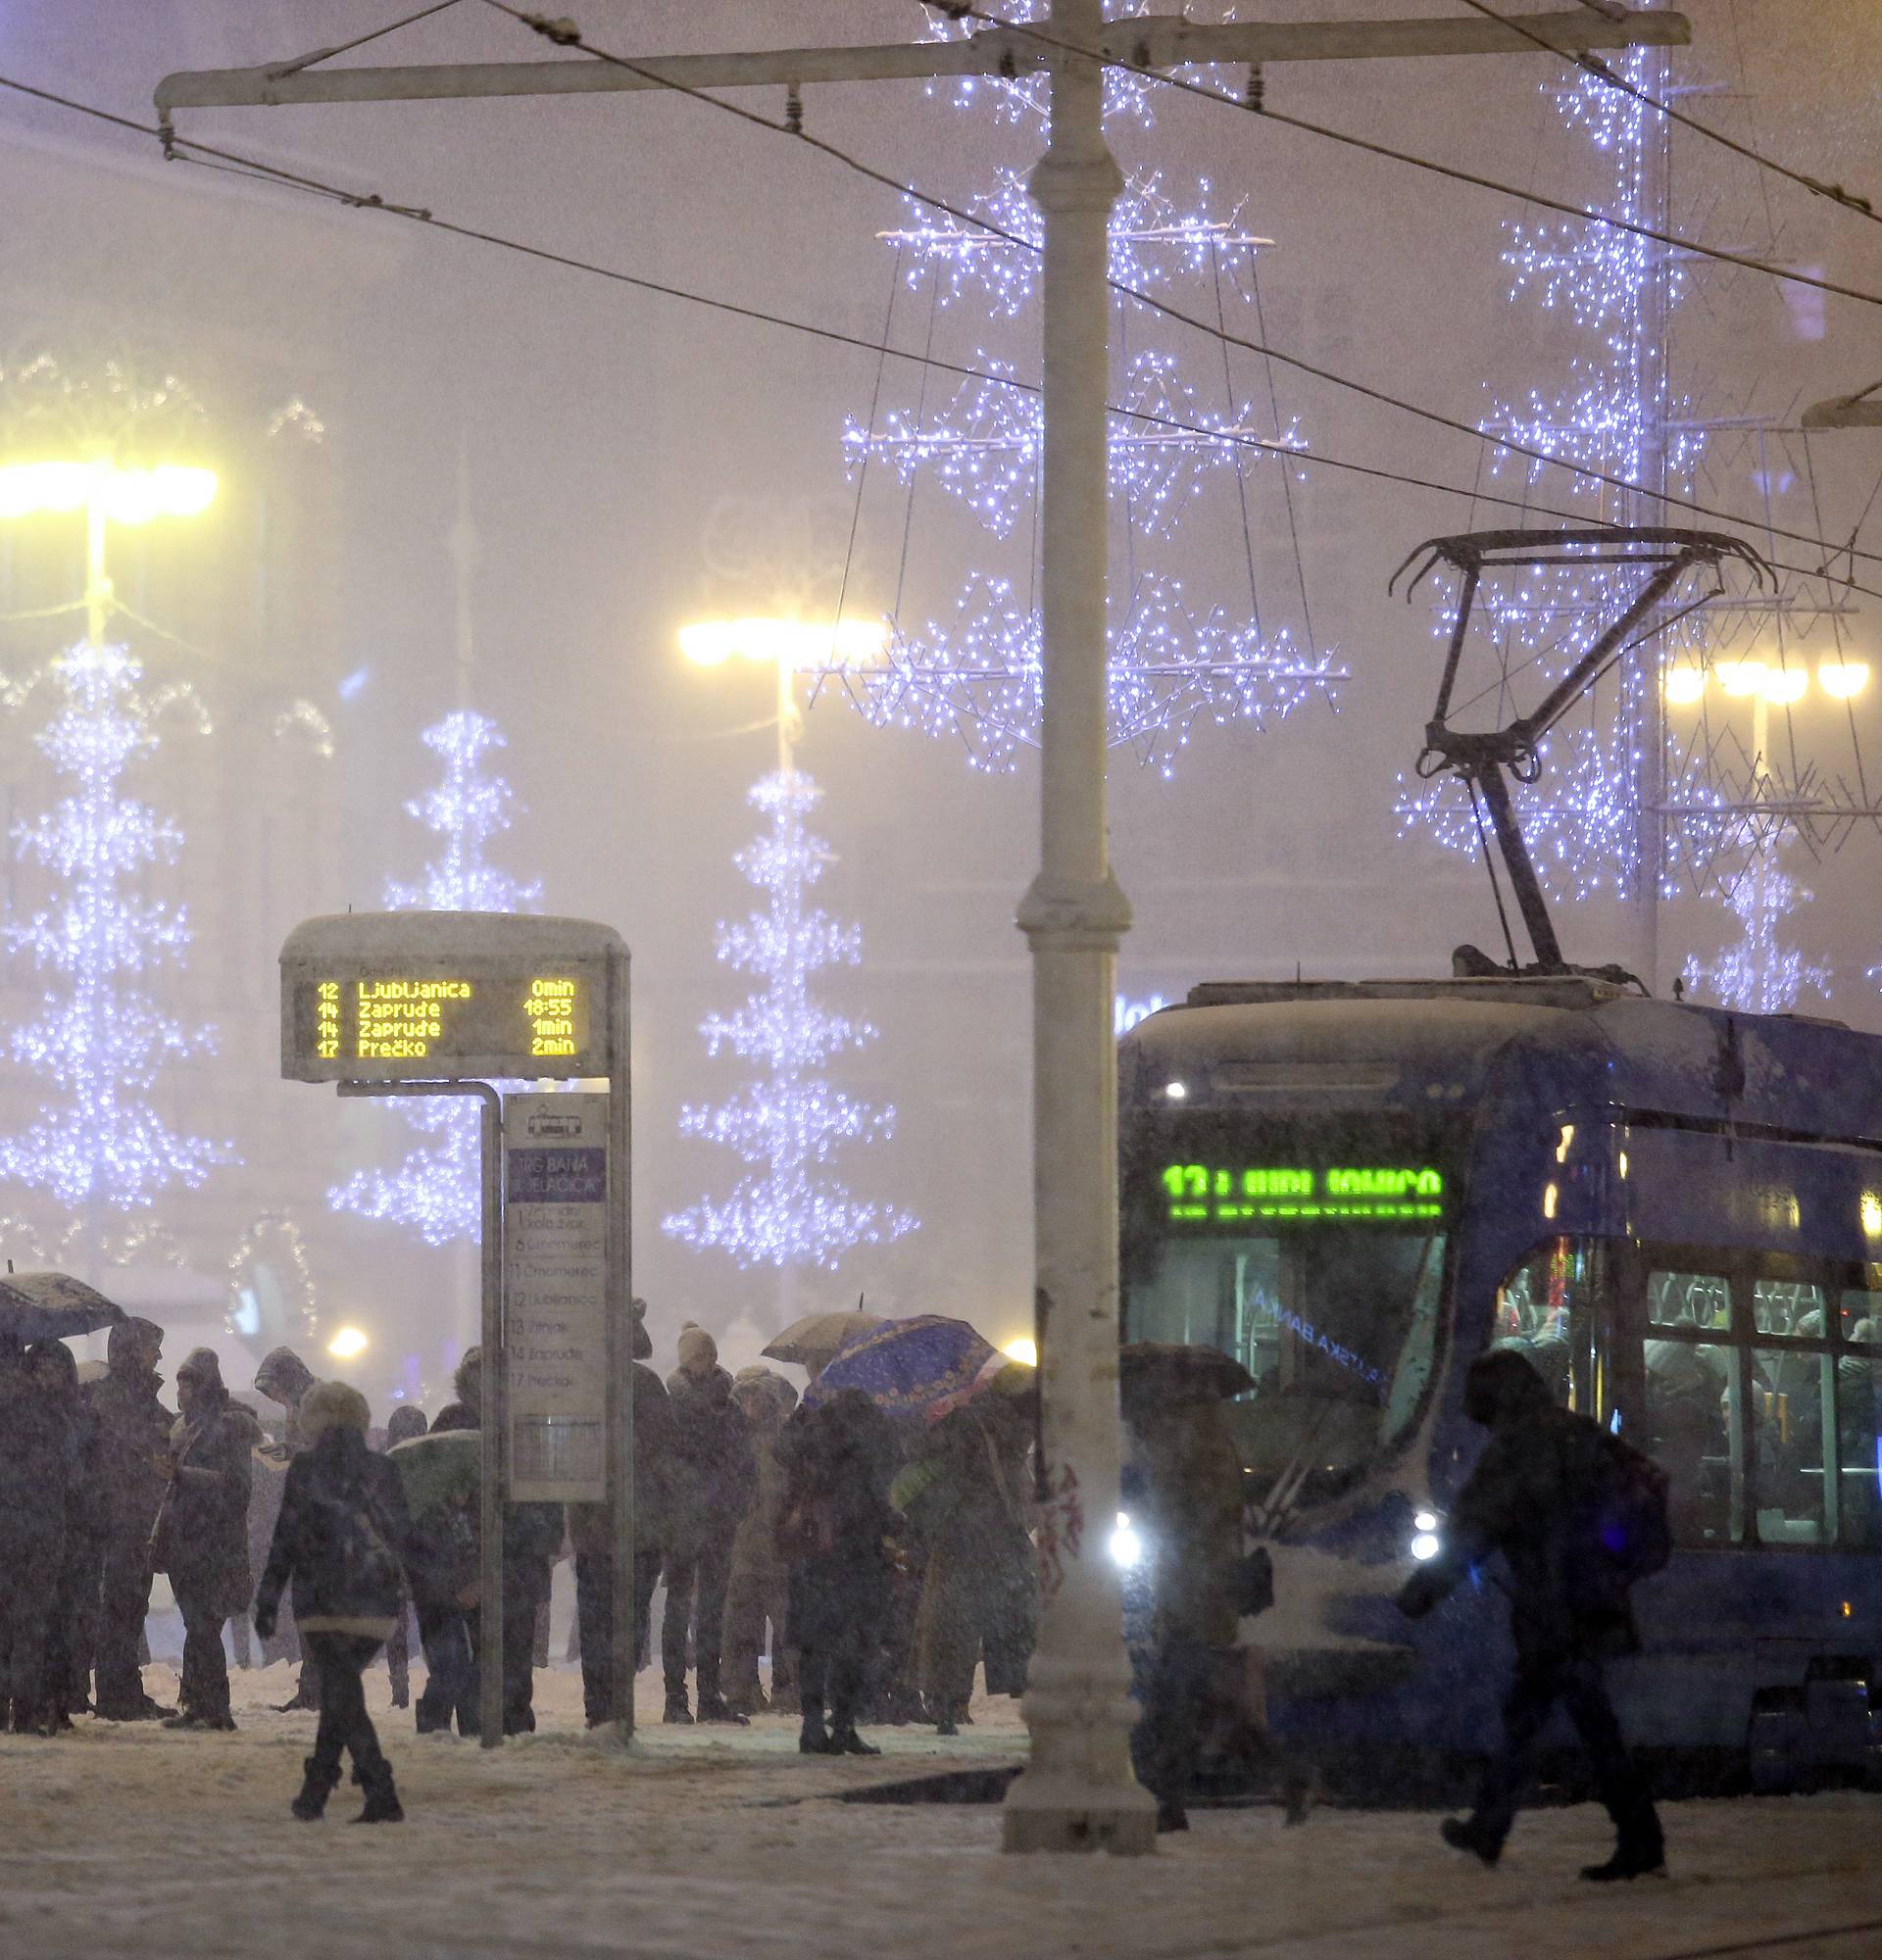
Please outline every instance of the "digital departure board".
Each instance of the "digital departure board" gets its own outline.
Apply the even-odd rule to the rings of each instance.
[[[572,945],[556,928],[571,922],[523,916],[412,913],[364,915],[309,922],[283,949],[283,1074],[304,1081],[583,1078],[610,1074],[607,949]]]
[[[1280,1227],[1322,1223],[1437,1220],[1445,1215],[1445,1178],[1441,1170],[1428,1164],[1367,1165],[1321,1167],[1173,1163],[1160,1173],[1170,1223],[1191,1225],[1254,1222]]]

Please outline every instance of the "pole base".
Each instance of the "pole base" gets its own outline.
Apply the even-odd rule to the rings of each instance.
[[[1108,1852],[1118,1855],[1145,1855],[1156,1849],[1155,1803],[1141,1788],[1101,1788],[1028,1772],[1018,1779],[1004,1807],[1003,1847],[1007,1852]]]

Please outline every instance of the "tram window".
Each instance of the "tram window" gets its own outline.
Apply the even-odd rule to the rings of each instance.
[[[1669,1518],[1676,1542],[1693,1545],[1721,1544],[1744,1540],[1746,1507],[1742,1471],[1743,1400],[1737,1355],[1729,1346],[1659,1337],[1643,1343],[1647,1449],[1667,1475]]]
[[[1541,1374],[1557,1402],[1571,1408],[1578,1406],[1574,1363],[1579,1342],[1584,1344],[1593,1321],[1593,1299],[1598,1281],[1594,1247],[1562,1237],[1546,1243],[1515,1267],[1498,1289],[1494,1348],[1521,1352]]]
[[[1841,1500],[1838,1534],[1842,1544],[1882,1550],[1882,1294],[1850,1288],[1842,1293],[1840,1317],[1844,1340],[1855,1351],[1842,1352],[1836,1361],[1837,1428]]]
[[[1789,1337],[1819,1340],[1826,1338],[1824,1291],[1817,1286],[1758,1277],[1753,1285],[1753,1316],[1757,1333],[1761,1337]]]
[[[1723,1330],[1730,1326],[1731,1286],[1725,1274],[1656,1270],[1647,1275],[1648,1319],[1652,1325]]]
[[[1822,1544],[1835,1538],[1840,1494],[1825,1474],[1825,1436],[1834,1426],[1833,1363],[1828,1352],[1762,1348],[1753,1350],[1754,1474],[1758,1537],[1765,1544]]]

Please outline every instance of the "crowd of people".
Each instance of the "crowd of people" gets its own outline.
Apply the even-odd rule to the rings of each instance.
[[[405,1404],[373,1435],[364,1399],[280,1348],[256,1372],[251,1402],[231,1394],[214,1349],[194,1349],[175,1371],[175,1409],[164,1403],[163,1330],[133,1317],[110,1330],[107,1362],[79,1367],[65,1343],[0,1344],[0,1703],[14,1732],[52,1737],[81,1715],[187,1729],[232,1730],[225,1628],[239,1659],[299,1659],[299,1685],[285,1707],[319,1711],[322,1727],[300,1808],[316,1816],[347,1747],[379,1809],[397,1805],[359,1692],[360,1672],[384,1646],[396,1706],[408,1706],[411,1617],[426,1663],[415,1726],[476,1735],[479,1723],[480,1428],[484,1366],[473,1348],[456,1371],[453,1400],[430,1419]],[[637,1301],[634,1333],[636,1671],[651,1658],[655,1592],[667,1585],[659,1643],[667,1722],[743,1724],[766,1712],[797,1712],[806,1753],[872,1753],[863,1723],[928,1721],[950,1734],[965,1722],[978,1663],[992,1692],[1019,1693],[1031,1645],[1035,1588],[1025,1458],[1031,1427],[1014,1403],[975,1405],[915,1435],[853,1391],[809,1408],[774,1369],[723,1370],[712,1335],[690,1323],[679,1335],[676,1369],[662,1380]],[[503,1722],[506,1734],[531,1730],[554,1563],[572,1554],[585,1716],[592,1727],[613,1719],[613,1522],[607,1505],[512,1502],[503,1506]],[[156,1574],[166,1574],[184,1629],[176,1706],[163,1706],[145,1690],[146,1623]]]

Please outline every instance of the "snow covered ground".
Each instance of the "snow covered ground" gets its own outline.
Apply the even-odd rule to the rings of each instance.
[[[324,1823],[304,1827],[287,1816],[314,1718],[270,1712],[292,1689],[288,1669],[233,1675],[238,1734],[203,1736],[90,1722],[59,1741],[0,1739],[0,1956],[13,1960],[127,1955],[348,1960],[352,1957],[635,1954],[648,1960],[866,1955],[874,1960],[1005,1960],[1313,1956],[1313,1960],[1624,1960],[1776,1950],[1790,1960],[1850,1960],[1882,1954],[1882,1799],[1853,1795],[1670,1806],[1671,1879],[1605,1891],[1578,1884],[1575,1866],[1606,1852],[1605,1821],[1590,1807],[1525,1815],[1502,1869],[1490,1874],[1439,1846],[1432,1814],[1320,1810],[1303,1831],[1284,1831],[1274,1810],[1195,1812],[1195,1830],[1142,1860],[1004,1857],[993,1806],[837,1804],[835,1791],[948,1767],[1017,1760],[1025,1744],[1013,1703],[975,1703],[976,1725],[945,1743],[927,1730],[873,1731],[887,1753],[874,1763],[798,1757],[792,1721],[763,1718],[747,1732],[663,1728],[652,1676],[642,1676],[643,1737],[632,1755],[581,1731],[578,1676],[559,1666],[537,1676],[543,1731],[492,1752],[447,1738],[417,1739],[376,1668],[368,1681],[410,1816],[404,1827],[350,1829],[358,1792],[343,1787]],[[171,1670],[151,1668],[152,1692],[173,1694]]]

